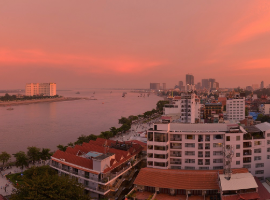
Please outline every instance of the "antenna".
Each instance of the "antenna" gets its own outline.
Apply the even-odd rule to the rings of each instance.
[[[232,171],[231,170],[231,166],[232,158],[234,154],[234,150],[232,145],[226,145],[226,146],[224,145],[224,172],[225,178],[228,180],[230,180]]]

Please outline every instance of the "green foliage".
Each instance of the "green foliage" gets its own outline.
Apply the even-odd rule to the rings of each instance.
[[[46,199],[55,200],[74,200],[72,199],[81,200],[90,200],[90,197],[84,194],[84,187],[75,180],[77,179],[72,179],[68,176],[58,176],[53,170],[48,167],[35,167],[25,171],[22,179],[23,183],[15,186],[17,190],[12,195],[10,199],[13,200],[19,200],[23,199],[34,200],[48,200]]]
[[[103,131],[105,132],[100,132],[102,133],[98,136],[101,138],[108,139],[113,136],[112,132],[108,131]]]
[[[119,124],[131,124],[131,120],[125,117],[121,117],[121,119],[119,119]]]
[[[50,149],[46,148],[42,148],[41,152],[40,153],[40,158],[43,160],[47,160],[52,156],[52,152],[51,154]]]
[[[28,149],[27,155],[30,161],[36,162],[37,161],[40,159],[40,148],[38,148],[33,146],[31,147],[26,148]]]
[[[86,135],[81,135],[74,144],[76,145],[80,145],[84,143],[84,142],[87,143],[91,140],[96,140],[98,136],[91,134],[92,135],[84,136]]]
[[[169,101],[161,100],[157,102],[156,106],[156,110],[158,110],[161,114],[163,112],[163,108],[165,104],[169,104]]]
[[[226,105],[223,106],[223,111],[226,111]]]
[[[257,121],[266,122],[270,122],[270,116],[265,115],[261,114],[259,114],[256,120]]]
[[[28,166],[28,160],[29,162],[27,155],[26,156],[25,152],[21,151],[17,152],[19,153],[13,154],[16,160],[15,163],[15,164],[18,168],[19,166],[23,168],[22,169],[27,166]]]
[[[245,116],[248,116],[249,114],[249,110],[246,106],[245,111]]]
[[[66,150],[68,146],[58,145],[57,148],[62,151],[66,151]]]
[[[5,96],[0,97],[0,100],[3,101],[21,101],[26,100],[39,99],[54,98],[59,98],[59,95],[51,96],[36,95],[32,96],[25,96],[18,98],[17,99],[16,95],[10,95],[7,93],[6,92]]]
[[[0,155],[0,160],[3,164],[4,165],[11,157],[11,155],[4,151],[4,153],[3,151]]]

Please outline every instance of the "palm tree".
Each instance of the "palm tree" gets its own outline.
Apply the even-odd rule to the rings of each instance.
[[[46,148],[43,148],[40,153],[40,158],[43,160],[47,160],[51,157],[49,156],[52,156],[52,153],[50,153],[50,149]]]

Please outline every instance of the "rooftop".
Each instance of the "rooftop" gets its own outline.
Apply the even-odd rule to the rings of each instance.
[[[256,127],[262,131],[265,131],[270,130],[270,123],[266,122],[263,123],[255,125]]]
[[[222,191],[226,191],[239,190],[244,189],[257,188],[258,186],[252,174],[248,173],[239,173],[235,174],[232,174],[230,180],[228,180],[226,179],[224,174],[219,174],[221,186]]]

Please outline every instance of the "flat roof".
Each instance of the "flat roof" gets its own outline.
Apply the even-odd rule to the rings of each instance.
[[[231,176],[230,180],[228,180],[226,179],[224,174],[220,174],[219,177],[220,177],[221,189],[223,191],[232,191],[244,189],[257,188],[258,186],[252,174],[250,173],[239,173],[235,174],[231,174]]]
[[[111,153],[105,153],[107,154],[102,154],[98,156],[93,158],[93,160],[104,160],[104,159],[109,157],[115,154]]]
[[[96,157],[102,155],[102,153],[91,151],[87,153],[86,156],[87,157]]]
[[[266,122],[263,123],[255,125],[256,127],[262,131],[265,131],[270,130],[270,123]]]

